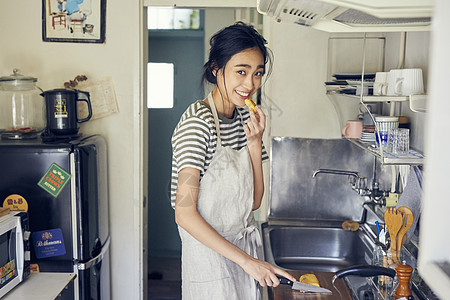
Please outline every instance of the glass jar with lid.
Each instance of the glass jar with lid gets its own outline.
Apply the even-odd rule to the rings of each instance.
[[[0,133],[3,139],[31,139],[36,138],[41,131],[45,128],[45,105],[43,97],[40,95],[42,91],[36,84],[37,78],[21,75],[18,69],[14,69],[12,75],[0,77]]]

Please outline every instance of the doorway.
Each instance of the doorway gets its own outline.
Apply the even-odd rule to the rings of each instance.
[[[203,88],[200,81],[204,58],[204,10],[189,10],[192,14],[199,13],[198,29],[149,29],[148,46],[149,77],[156,81],[163,80],[155,86],[154,91],[172,79],[173,92],[168,88],[163,89],[162,94],[169,97],[165,103],[157,103],[159,99],[152,99],[153,92],[149,91],[148,112],[148,170],[149,206],[148,216],[149,224],[148,229],[149,299],[158,299],[163,296],[167,299],[181,299],[181,244],[174,218],[174,211],[171,206],[170,197],[171,168],[172,156],[171,138],[173,131],[181,116],[188,106],[195,101],[203,98]],[[169,73],[169,78],[162,79],[163,73],[159,72],[154,76],[150,76],[159,64],[163,64],[171,69],[173,73]],[[162,21],[167,23],[168,16],[164,16]],[[154,17],[158,18],[153,11],[149,11]],[[171,23],[160,26],[171,27]],[[169,14],[165,8],[163,14]],[[154,82],[148,84],[153,87]]]
[[[174,212],[170,204],[171,152],[171,138],[173,131],[181,116],[188,106],[196,100],[203,98],[203,91],[200,81],[204,57],[204,32],[202,26],[199,29],[150,30],[149,35],[149,63],[164,63],[173,65],[173,106],[169,108],[149,108],[149,131],[149,252],[150,256],[180,256],[181,246],[176,226],[174,222]],[[155,99],[149,99],[150,103]]]
[[[171,207],[169,193],[171,170],[171,135],[182,114],[190,104],[199,99],[203,99],[209,91],[205,91],[200,83],[202,70],[205,59],[205,48],[209,50],[209,38],[220,29],[233,23],[236,19],[236,8],[207,8],[202,10],[201,25],[201,33],[187,30],[149,30],[148,41],[148,62],[173,64],[174,76],[173,108],[148,108],[148,115],[148,250],[149,299],[181,299],[181,295],[177,298],[176,294],[181,291],[181,244],[174,218],[174,211]]]

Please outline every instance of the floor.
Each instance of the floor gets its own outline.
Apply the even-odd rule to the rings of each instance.
[[[177,257],[151,257],[149,260],[149,268],[148,289],[149,295],[148,299],[155,300],[181,300],[181,258]]]

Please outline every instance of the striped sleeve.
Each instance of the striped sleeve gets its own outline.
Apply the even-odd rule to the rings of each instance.
[[[269,157],[264,145],[264,142],[262,145],[262,162],[265,162],[269,160]]]
[[[209,138],[209,128],[207,122],[196,116],[190,116],[182,120],[181,120],[174,132],[172,139],[173,158],[177,167],[177,173],[186,167],[191,167],[199,170],[203,172]]]

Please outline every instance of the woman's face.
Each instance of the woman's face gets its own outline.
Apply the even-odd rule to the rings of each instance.
[[[259,49],[255,48],[250,48],[233,55],[224,68],[220,69],[216,74],[217,78],[217,84],[224,101],[230,102],[235,105],[240,106],[245,105],[245,99],[251,97],[261,85],[261,81],[265,70],[263,57]]]

